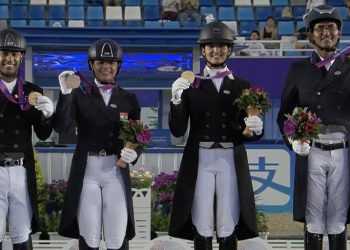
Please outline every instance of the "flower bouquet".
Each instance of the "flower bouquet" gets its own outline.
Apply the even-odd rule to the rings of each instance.
[[[129,121],[124,121],[122,122],[123,124],[119,132],[119,137],[123,142],[125,147],[128,148],[135,149],[139,146],[143,152],[144,151],[149,143],[150,143],[152,138],[151,133],[148,127],[138,120],[127,120]],[[125,168],[126,167],[126,163],[120,158],[117,162],[117,166]]]
[[[294,142],[292,141],[300,140],[302,143],[306,142],[308,143],[310,139],[317,139],[318,137],[319,131],[322,126],[321,119],[317,117],[315,113],[307,110],[307,107],[303,108],[299,107],[295,107],[292,114],[284,114],[288,118],[284,122],[283,127],[283,131],[289,142]]]
[[[247,88],[249,89],[244,89],[240,97],[235,100],[235,102],[239,104],[238,105],[239,109],[244,110],[245,110],[249,117],[250,116],[257,116],[265,114],[269,109],[270,109],[271,105],[268,95],[267,91],[266,93],[262,88]],[[247,126],[243,132],[243,135],[247,137],[253,137],[253,133]]]

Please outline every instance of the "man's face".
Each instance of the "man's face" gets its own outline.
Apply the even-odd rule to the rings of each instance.
[[[215,68],[215,65],[223,65],[231,53],[231,48],[229,48],[227,44],[218,43],[214,43],[212,44],[207,44],[203,47],[202,48],[202,56],[206,58],[207,62]]]
[[[115,79],[118,69],[118,63],[117,61],[103,60],[95,60],[89,63],[94,73],[97,80],[101,82],[111,83],[115,83]]]
[[[336,23],[331,21],[324,21],[326,22],[322,22],[315,24],[313,31],[310,34],[314,41],[317,46],[324,49],[331,49],[335,47],[336,47],[337,43],[340,38],[341,34]]]
[[[18,51],[10,51],[0,50],[0,78],[5,80],[6,81],[11,81],[15,79],[22,60],[22,53]]]

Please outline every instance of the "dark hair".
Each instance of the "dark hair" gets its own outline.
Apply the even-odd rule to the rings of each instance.
[[[256,33],[260,38],[260,32],[257,30],[252,30],[250,34],[250,35],[254,33]]]

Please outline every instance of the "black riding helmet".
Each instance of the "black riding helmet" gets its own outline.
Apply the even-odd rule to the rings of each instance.
[[[123,51],[120,45],[118,44],[114,41],[110,39],[102,39],[95,42],[89,47],[88,54],[88,60],[89,62],[95,60],[102,60],[115,61],[119,62],[119,68],[121,64],[123,57]],[[90,64],[89,66],[90,70],[91,70]]]
[[[209,44],[213,44],[217,43],[222,44],[227,44],[230,50],[230,52],[227,57],[225,61],[225,62],[220,65],[214,65],[210,64],[204,55],[204,57],[208,66],[213,67],[211,66],[219,67],[217,66],[223,67],[225,66],[227,61],[229,57],[233,51],[234,37],[233,31],[225,24],[218,21],[214,21],[209,23],[204,27],[203,27],[200,33],[198,42],[200,45],[201,50],[205,45]]]
[[[201,46],[210,43],[224,43],[230,45],[228,46],[233,46],[234,41],[233,36],[233,32],[228,26],[223,23],[216,21],[209,23],[204,27],[202,29],[200,33],[198,42]]]
[[[339,30],[343,29],[342,28],[342,18],[340,12],[335,7],[328,5],[321,5],[312,9],[308,15],[305,21],[305,26],[307,30],[308,31],[312,31],[316,23],[317,23],[321,21],[334,21],[337,25]]]
[[[311,33],[313,30],[316,24],[320,22],[327,21],[335,22],[339,30],[343,29],[342,28],[342,18],[339,11],[334,7],[329,5],[319,5],[321,6],[314,7],[310,12],[307,17],[305,21],[305,26],[308,32],[308,36],[310,43],[314,44],[315,46],[324,51],[332,52],[336,50],[340,40],[340,37],[338,40],[336,44],[333,48],[324,48],[319,45],[317,45],[314,39],[311,35]]]
[[[0,50],[13,51],[18,51],[24,53],[25,53],[26,49],[26,42],[24,36],[20,33],[13,29],[4,29],[0,31]]]

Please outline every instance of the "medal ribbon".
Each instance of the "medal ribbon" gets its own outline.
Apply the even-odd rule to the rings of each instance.
[[[217,74],[213,76],[204,76],[196,75],[195,78],[195,82],[193,83],[193,87],[196,88],[198,88],[200,84],[201,80],[214,79],[223,78],[232,74],[232,71],[226,70],[228,71],[219,72],[215,73]]]
[[[92,90],[93,87],[102,88],[100,89],[106,90],[113,89],[117,87],[117,85],[116,84],[112,84],[108,83],[109,84],[102,83],[100,83],[104,85],[100,87],[98,87],[93,83],[88,80],[83,74],[78,71],[75,71],[75,74],[79,76],[81,80],[81,84],[80,87],[84,94],[90,94]]]
[[[17,80],[18,99],[18,101],[16,101],[16,100],[8,90],[4,82],[0,79],[0,89],[7,99],[13,103],[18,104],[20,105],[21,110],[26,111],[30,109],[30,105],[28,101],[24,99],[23,86],[23,82],[21,77],[18,77]]]

